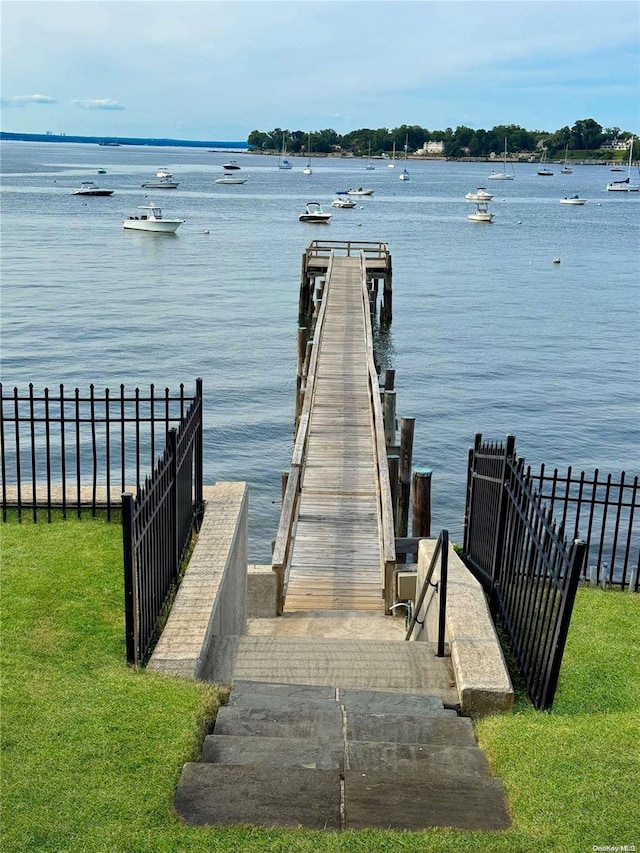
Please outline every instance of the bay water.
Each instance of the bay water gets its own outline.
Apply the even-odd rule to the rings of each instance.
[[[639,469],[638,338],[640,313],[640,193],[606,193],[612,175],[606,166],[575,165],[572,175],[538,176],[535,164],[517,164],[514,182],[487,181],[493,164],[409,161],[410,181],[398,181],[402,163],[391,169],[381,160],[368,172],[362,159],[312,157],[312,175],[303,175],[306,158],[295,158],[292,172],[278,170],[276,157],[200,149],[1,142],[1,234],[2,382],[25,393],[31,381],[37,393],[63,383],[70,389],[134,387],[194,391],[196,377],[204,379],[205,481],[244,480],[250,485],[250,561],[268,562],[280,512],[281,472],[288,468],[293,444],[299,280],[302,254],[312,239],[385,241],[393,261],[393,325],[383,336],[384,366],[396,369],[397,417],[416,417],[413,466],[432,468],[432,532],[448,527],[453,541],[461,541],[468,451],[477,432],[497,441],[516,434],[518,452],[531,465],[637,474]],[[123,231],[122,220],[152,200],[169,216],[186,220],[175,236]],[[470,222],[464,194],[482,185],[494,194],[492,224]],[[359,186],[375,189],[352,210],[335,210],[329,205],[336,192]],[[317,201],[334,214],[328,226],[298,222],[306,201]],[[162,165],[180,182],[176,190],[142,189]],[[230,156],[237,158],[245,185],[216,185]],[[114,190],[112,197],[86,198],[72,193],[86,179]],[[576,194],[588,199],[585,206],[561,205],[560,198]]]

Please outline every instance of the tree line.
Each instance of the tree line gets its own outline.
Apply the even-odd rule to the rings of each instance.
[[[341,135],[332,129],[312,131],[274,129],[268,133],[253,129],[247,140],[250,150],[273,153],[281,150],[284,144],[289,154],[305,153],[310,146],[312,152],[328,154],[339,151],[357,156],[391,154],[395,144],[396,152],[404,152],[405,143],[409,152],[415,152],[429,142],[443,142],[443,156],[451,158],[484,157],[503,151],[506,137],[510,154],[534,154],[544,148],[550,156],[558,155],[568,149],[573,152],[598,151],[604,142],[629,139],[634,134],[616,127],[604,128],[592,118],[576,121],[572,127],[567,126],[552,132],[535,130],[530,131],[517,125],[498,125],[490,130],[478,129],[462,126],[432,131],[417,125],[403,125],[395,129],[381,128],[375,129],[363,128]]]

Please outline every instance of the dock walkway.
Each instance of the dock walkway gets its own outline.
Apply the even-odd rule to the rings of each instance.
[[[321,304],[315,328],[313,347],[288,487],[289,501],[285,498],[279,538],[274,555],[274,568],[279,558],[283,561],[283,611],[288,612],[307,610],[361,610],[384,611],[385,565],[395,559],[393,526],[378,380],[374,364],[367,278],[367,260],[365,254],[339,255],[332,252],[327,268]],[[290,534],[283,548],[286,532]]]

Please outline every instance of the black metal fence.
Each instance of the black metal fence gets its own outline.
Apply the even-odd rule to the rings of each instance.
[[[203,453],[202,380],[197,380],[194,396],[186,396],[182,384],[178,396],[167,390],[159,396],[152,385],[147,397],[138,390],[128,395],[122,385],[118,396],[107,390],[100,396],[91,385],[89,396],[81,396],[78,389],[67,395],[62,384],[55,395],[46,388],[42,396],[35,395],[32,384],[26,397],[16,389],[6,396],[0,384],[0,455],[2,474],[2,518],[6,522],[9,509],[16,508],[19,521],[27,511],[35,522],[41,517],[51,521],[54,508],[80,515],[106,510],[107,518],[122,510],[125,581],[125,617],[127,661],[134,664],[144,662],[150,652],[162,617],[174,591],[193,532],[198,528],[203,508]]]
[[[539,480],[524,465],[524,460],[515,458],[515,437],[509,436],[505,444],[484,443],[478,434],[469,455],[464,541],[465,558],[488,594],[494,615],[504,626],[530,697],[537,708],[543,709],[552,706],[577,586],[585,568],[589,543],[577,537],[583,535],[579,526],[574,526],[572,542],[565,538],[565,520],[559,522],[553,519],[551,502],[535,485]],[[628,534],[629,543],[633,542],[632,512]],[[559,491],[556,487],[555,511],[559,505]],[[620,534],[619,524],[614,531],[614,538]]]
[[[191,541],[193,531],[199,529],[203,505],[202,464],[202,401],[200,396],[194,400],[180,428],[170,430],[166,449],[153,471],[135,497],[129,493],[124,494],[122,501],[125,584],[125,617],[127,662],[136,665],[146,662],[159,632],[159,625],[167,609],[177,585],[181,568]]]
[[[88,395],[81,395],[79,389],[67,391],[62,384],[55,392],[47,388],[42,394],[36,394],[31,383],[27,394],[21,394],[16,387],[8,394],[0,383],[0,448],[2,517],[5,522],[9,507],[16,508],[21,520],[23,512],[29,512],[35,522],[43,513],[49,521],[53,509],[61,509],[64,515],[71,511],[80,517],[83,511],[95,512],[106,509],[109,519],[113,510],[120,508],[121,494],[128,490],[139,491],[145,474],[152,470],[160,453],[164,450],[169,430],[183,422],[194,399],[201,398],[203,385],[197,380],[195,396],[186,395],[182,384],[178,395],[167,390],[158,394],[152,384],[147,395],[138,390],[127,393],[123,384],[115,394],[108,389],[99,394],[91,384]]]

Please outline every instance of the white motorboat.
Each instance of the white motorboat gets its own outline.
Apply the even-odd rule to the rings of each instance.
[[[225,173],[222,178],[218,178],[213,182],[217,184],[234,185],[240,185],[245,183],[247,179],[232,173],[226,172]]]
[[[223,165],[223,169],[226,171],[240,170],[241,167],[238,165],[236,160],[232,159],[227,163]]]
[[[483,222],[491,222],[493,219],[493,213],[489,212],[487,206],[486,202],[476,202],[476,209],[473,213],[469,214],[467,218],[472,221]]]
[[[507,139],[505,136],[505,145],[503,159],[503,172],[494,172],[488,176],[489,179],[498,180],[515,180],[515,174],[511,172],[507,172]]]
[[[155,205],[139,205],[139,210],[148,212],[143,213],[138,216],[129,216],[123,223],[123,227],[126,229],[160,233],[174,233],[184,221],[180,219],[165,219],[162,215],[161,208]]]
[[[606,185],[606,191],[631,192],[636,192],[640,191],[640,186],[631,184],[631,170],[633,150],[633,145],[634,141],[632,136],[630,141],[629,150],[628,173],[627,178],[619,181],[614,181]]]
[[[565,197],[560,200],[560,203],[564,204],[577,205],[583,205],[587,203],[587,199],[579,197],[578,194],[570,197]]]
[[[299,216],[299,221],[313,223],[328,223],[332,217],[332,213],[325,213],[318,202],[308,202],[306,205],[305,212]]]
[[[86,181],[81,183],[81,185],[78,189],[74,191],[73,195],[92,196],[109,196],[113,194],[114,190],[105,189],[99,188],[93,181]]]
[[[156,171],[156,179],[141,183],[141,188],[158,189],[174,189],[178,187],[179,182],[173,180],[173,175],[166,167],[161,167]]]
[[[485,188],[480,187],[474,192],[469,192],[465,194],[465,199],[469,201],[478,202],[488,202],[493,198],[493,194],[487,192]]]
[[[286,154],[286,150],[285,135],[283,132],[282,139],[282,152],[279,159],[278,168],[281,170],[291,170],[293,167],[292,163],[287,159]]]
[[[336,208],[351,209],[356,208],[357,204],[353,199],[348,198],[346,194],[340,193],[335,196],[337,197],[330,204]]]
[[[357,188],[352,188],[346,191],[347,195],[354,196],[370,196],[374,194],[374,190],[361,187]]]

